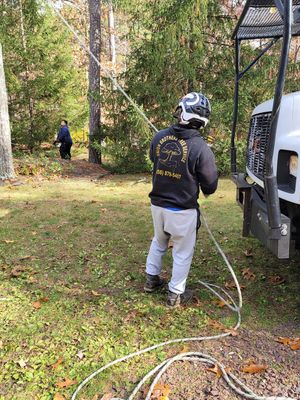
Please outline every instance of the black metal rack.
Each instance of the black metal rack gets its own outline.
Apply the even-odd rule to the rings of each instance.
[[[284,7],[285,1],[277,0],[248,0],[245,5],[244,9],[232,36],[233,39],[242,40],[249,40],[254,39],[282,37],[284,34]],[[292,28],[292,35],[299,36],[300,32],[300,17],[299,12],[300,0],[293,0],[291,3],[292,11],[294,15],[294,22]]]
[[[266,203],[268,214],[268,222],[270,230],[269,237],[276,240],[280,239],[281,216],[278,193],[277,180],[273,172],[272,161],[277,128],[278,118],[284,86],[291,38],[293,36],[300,36],[300,0],[248,0],[245,5],[242,13],[232,37],[235,41],[235,81],[234,104],[231,139],[231,168],[232,176],[234,181],[238,181],[241,188],[241,174],[237,174],[235,138],[238,118],[239,83],[241,79],[250,68],[255,65],[262,56],[278,41],[282,38],[282,47],[274,98],[269,139],[267,145],[265,157],[265,169],[263,178],[265,190]],[[271,39],[265,46],[258,55],[244,70],[240,71],[240,62],[241,42],[247,40],[257,40],[259,39]],[[245,182],[245,189],[249,190],[249,185]]]

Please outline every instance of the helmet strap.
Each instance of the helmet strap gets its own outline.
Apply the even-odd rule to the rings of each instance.
[[[173,112],[173,117],[177,119],[178,121],[179,124],[180,122],[181,117],[182,109],[181,107],[177,107],[174,113]]]

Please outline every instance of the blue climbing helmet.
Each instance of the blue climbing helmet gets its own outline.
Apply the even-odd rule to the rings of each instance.
[[[211,106],[209,101],[206,96],[199,92],[191,92],[186,95],[180,100],[175,112],[174,117],[178,118],[178,122],[182,125],[190,125],[197,128],[205,127],[209,121],[209,117],[211,113]]]

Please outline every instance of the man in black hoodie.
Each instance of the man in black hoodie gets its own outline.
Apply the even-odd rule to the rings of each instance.
[[[59,143],[61,143],[60,150],[60,154],[62,159],[71,159],[71,148],[73,143],[72,140],[69,129],[67,120],[62,120],[61,122],[61,126],[57,135],[57,137],[55,141],[54,140],[54,144]]]
[[[151,206],[154,228],[154,235],[147,259],[146,266],[147,279],[144,288],[145,292],[152,292],[162,287],[166,283],[160,276],[162,265],[162,257],[167,251],[169,239],[173,241],[173,266],[167,301],[167,306],[174,307],[187,302],[192,298],[192,292],[186,289],[186,283],[193,256],[197,231],[200,225],[198,198],[200,189],[206,197],[217,190],[218,175],[214,155],[200,135],[199,130],[204,127],[208,122],[211,111],[209,100],[202,93],[192,92],[181,99],[174,115],[179,123],[157,133],[151,142],[150,157],[154,164],[153,173],[153,188],[149,195],[151,199]]]

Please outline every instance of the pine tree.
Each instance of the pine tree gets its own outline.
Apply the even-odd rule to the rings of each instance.
[[[182,96],[190,91],[201,91],[212,101],[212,112],[209,125],[202,135],[211,134],[219,144],[219,153],[224,169],[229,166],[230,134],[232,119],[234,79],[234,44],[231,38],[232,33],[242,9],[241,5],[242,1],[221,0],[198,0],[192,1],[162,0],[158,1],[118,0],[119,13],[123,11],[127,16],[129,32],[126,38],[130,44],[130,54],[127,60],[127,69],[120,78],[125,84],[127,92],[141,105],[154,124],[160,129],[166,127],[174,121],[172,114]],[[105,128],[111,146],[106,146],[117,165],[131,168],[136,166],[138,160],[141,170],[147,166],[147,151],[151,136],[137,115],[128,105],[122,96],[116,94],[112,96],[107,86],[105,104],[112,103],[111,108],[114,124],[108,122]],[[240,102],[242,111],[239,116],[238,135],[241,139],[241,148],[245,147],[245,143],[251,112],[257,104],[272,97],[273,93],[279,54],[279,49],[276,45],[241,81]],[[256,44],[243,43],[241,62],[241,69],[249,64],[259,52]],[[297,83],[295,79],[300,63],[289,66],[291,73],[287,77],[286,86],[288,90],[295,90]]]
[[[85,118],[84,112],[86,99],[85,84],[85,71],[76,68],[73,62],[72,49],[73,44],[72,37],[53,13],[35,0],[18,0],[18,3],[3,2],[0,8],[4,17],[0,26],[0,34],[4,47],[4,53],[6,57],[6,69],[12,131],[12,139],[14,144],[24,144],[31,150],[42,142],[48,140],[54,136],[57,129],[57,125],[62,117],[72,121],[76,119],[76,113]],[[78,125],[82,122],[77,119]]]

